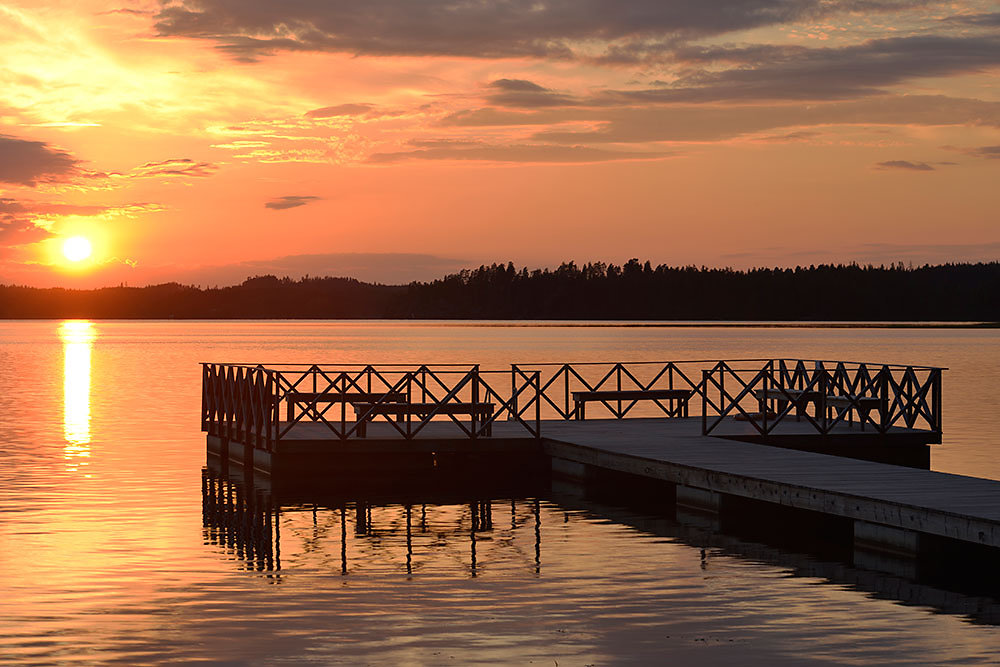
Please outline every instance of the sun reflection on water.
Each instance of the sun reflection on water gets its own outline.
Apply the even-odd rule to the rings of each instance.
[[[59,334],[64,346],[64,437],[66,442],[64,453],[68,470],[76,470],[87,463],[84,459],[89,458],[91,437],[90,422],[91,348],[96,336],[96,332],[92,323],[88,321],[72,320],[61,323]]]

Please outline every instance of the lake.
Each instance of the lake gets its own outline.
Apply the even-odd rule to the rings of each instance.
[[[557,490],[511,497],[466,498],[406,505],[356,499],[343,508],[304,504],[283,507],[275,524],[246,534],[227,509],[204,495],[205,438],[199,430],[200,361],[275,363],[472,363],[499,369],[512,362],[670,360],[782,356],[944,366],[944,444],[933,447],[932,469],[1000,479],[1000,461],[994,454],[1000,418],[1000,329],[868,328],[656,327],[534,323],[203,321],[127,322],[0,322],[0,540],[0,662],[11,664],[207,662],[317,664],[590,664],[676,662],[771,664],[966,664],[994,662],[1000,639],[992,599],[953,593],[677,523],[647,508],[596,502]]]

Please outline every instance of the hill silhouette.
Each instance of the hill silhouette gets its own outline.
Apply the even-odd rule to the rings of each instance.
[[[269,275],[249,278],[238,286],[203,288],[172,283],[143,287],[112,287],[88,290],[0,285],[0,318],[90,318],[94,319],[159,318],[325,318],[544,319],[923,321],[1000,321],[1000,262],[911,266],[820,265],[807,267],[740,270],[714,268],[656,266],[633,259],[623,265],[567,262],[555,269],[519,269],[512,264],[496,264],[463,271],[429,282],[400,286],[365,283],[351,278],[307,277],[297,280]]]

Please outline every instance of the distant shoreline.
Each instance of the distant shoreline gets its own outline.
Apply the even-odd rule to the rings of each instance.
[[[521,328],[713,328],[808,329],[1000,329],[1000,322],[888,321],[856,322],[838,321],[670,321],[616,320],[612,321],[592,320],[511,320],[384,318],[175,318],[154,317],[136,318],[41,317],[37,318],[0,318],[4,322],[30,322],[78,320],[101,322],[226,322],[367,323],[408,324],[418,326]]]

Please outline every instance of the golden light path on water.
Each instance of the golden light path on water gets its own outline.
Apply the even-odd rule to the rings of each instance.
[[[91,413],[91,352],[96,333],[93,324],[88,321],[69,320],[62,323],[59,329],[60,338],[63,342],[64,360],[64,435],[65,442],[64,453],[68,470],[77,470],[88,463],[85,459],[90,457],[91,433],[90,429]]]

